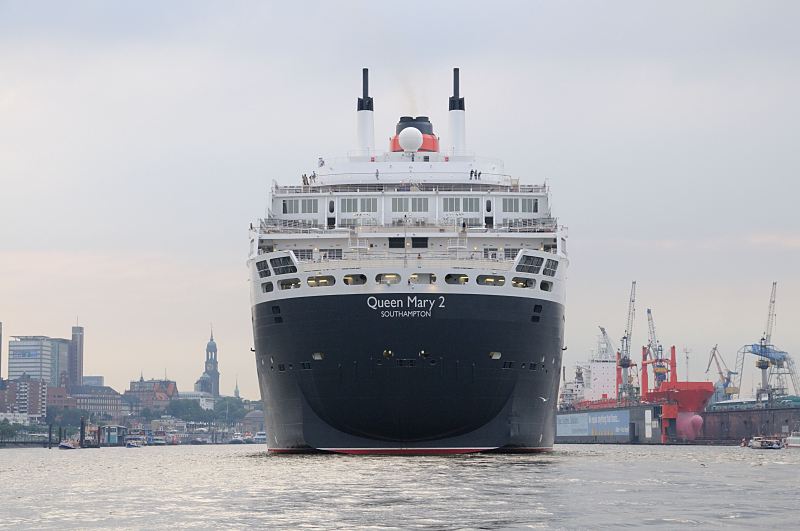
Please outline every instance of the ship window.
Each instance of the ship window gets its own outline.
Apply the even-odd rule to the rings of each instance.
[[[543,308],[541,304],[536,304],[534,307],[534,313],[541,313]]]
[[[318,199],[301,199],[301,209],[302,213],[318,213]]]
[[[307,278],[307,282],[310,287],[318,287],[333,286],[335,283],[335,277],[327,275],[329,276],[313,276]]]
[[[260,261],[256,263],[257,268],[259,275],[260,278],[262,278],[270,276],[271,274],[268,267],[267,262],[265,259],[264,261]]]
[[[505,282],[505,277],[497,275],[479,275],[476,280],[479,285],[499,286],[503,286]]]
[[[428,212],[428,198],[421,197],[419,198],[412,198],[411,202],[412,212]]]
[[[491,200],[487,200],[486,203],[486,211],[487,213],[491,213],[492,211],[492,204]]]
[[[519,198],[503,198],[502,200],[503,212],[519,212]]]
[[[282,210],[283,214],[295,214],[299,213],[299,200],[295,199],[288,200],[282,200]]]
[[[436,280],[436,275],[432,273],[413,273],[409,278],[411,284],[435,284]]]
[[[343,281],[345,285],[361,285],[366,284],[367,279],[365,275],[361,274],[351,274],[343,276]]]
[[[456,212],[460,211],[460,198],[443,198],[443,212]]]
[[[537,364],[532,362],[529,366],[529,369],[535,371],[537,370],[536,365]]]
[[[538,199],[534,198],[523,198],[522,201],[522,213],[538,213]]]
[[[282,290],[295,289],[301,287],[301,283],[299,278],[290,278],[288,279],[284,279],[279,281],[279,288]]]
[[[383,273],[376,275],[375,279],[376,283],[380,284],[389,285],[398,284],[400,281],[400,275],[395,273]]]
[[[405,248],[405,238],[401,237],[390,237],[388,240],[389,248],[397,248],[401,249]]]
[[[466,284],[469,280],[468,276],[464,274],[447,274],[445,277],[445,282],[448,284]]]
[[[545,266],[543,273],[544,275],[554,277],[558,266],[558,261],[550,259],[548,259]]]
[[[288,274],[289,273],[294,273],[297,271],[296,267],[293,263],[291,257],[286,256],[282,257],[270,259],[270,262],[274,271],[276,275]]]
[[[301,369],[304,370],[311,370],[312,368],[311,362],[301,362]]]
[[[412,248],[428,248],[428,238],[426,237],[412,237]]]
[[[332,200],[330,200],[328,204],[328,209],[329,213],[334,213],[335,207],[335,202]]]
[[[322,259],[335,260],[333,259],[339,260],[343,259],[343,249],[320,249],[320,254]]]
[[[285,365],[283,364],[278,364],[278,370],[281,371],[285,371]]]
[[[480,212],[480,198],[463,198],[463,212]]]
[[[279,324],[283,322],[283,318],[279,316],[275,316],[277,317],[274,317],[274,322],[277,324]]]
[[[263,293],[268,293],[273,291],[274,287],[272,282],[264,282],[266,283],[262,283],[261,287]]]
[[[322,352],[316,352],[312,353],[312,359],[316,361],[320,361],[324,359],[324,353]]]
[[[377,212],[377,198],[361,198],[360,203],[361,208],[360,212]]]
[[[350,213],[358,211],[358,198],[341,198],[340,201],[340,212],[345,213]]]
[[[498,249],[493,247],[488,247],[483,249],[483,255],[484,259],[497,259],[498,257]]]
[[[392,198],[392,212],[409,212],[409,198]]]
[[[272,313],[275,314],[280,314],[281,312],[280,307],[277,305],[273,305],[272,308]]]
[[[514,362],[508,361],[503,363],[503,369],[509,369],[513,368],[514,364]]]
[[[489,352],[489,357],[493,360],[499,360],[502,356],[501,352]]]
[[[538,274],[544,261],[543,257],[531,256],[526,255],[521,258],[518,265],[516,267],[516,271],[525,273]]]
[[[504,258],[507,260],[514,260],[521,249],[519,248],[505,248],[504,251]]]
[[[540,322],[540,317],[539,315],[535,315],[531,317],[531,322],[537,323]]]
[[[522,277],[514,277],[512,280],[512,286],[519,288],[535,288],[535,279]]]
[[[297,259],[303,261],[309,261],[313,259],[313,249],[297,249],[293,251]]]
[[[548,291],[548,292],[552,290],[552,282],[546,281],[542,281],[540,284],[540,289],[544,291]]]

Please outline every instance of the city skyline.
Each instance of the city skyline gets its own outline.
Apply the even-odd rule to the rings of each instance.
[[[633,346],[646,344],[645,309],[652,308],[662,344],[691,348],[691,378],[703,379],[709,351],[716,343],[730,366],[739,347],[758,340],[764,328],[771,281],[778,281],[776,345],[800,356],[800,283],[794,269],[800,261],[800,222],[792,204],[800,189],[794,137],[800,106],[794,95],[800,90],[800,42],[793,24],[800,8],[792,2],[770,2],[771,9],[745,2],[712,2],[718,9],[700,9],[692,4],[550,4],[504,3],[488,14],[480,4],[407,4],[408,9],[424,9],[433,25],[406,25],[367,4],[246,4],[179,3],[93,8],[88,4],[0,4],[0,147],[0,321],[4,321],[1,371],[7,372],[8,338],[15,335],[61,335],[79,316],[87,331],[83,373],[106,376],[106,384],[121,390],[142,371],[151,378],[166,373],[189,391],[196,380],[210,321],[219,342],[222,395],[232,393],[237,373],[243,396],[259,398],[253,355],[246,260],[248,224],[263,215],[271,181],[300,184],[300,174],[312,172],[318,156],[341,156],[356,146],[355,102],[360,90],[360,68],[370,67],[378,146],[383,146],[400,114],[429,114],[436,134],[448,139],[446,116],[452,66],[461,67],[468,147],[482,155],[504,159],[509,172],[532,184],[549,180],[559,221],[570,227],[565,366],[587,359],[600,324],[620,343],[631,281],[637,280],[639,292]],[[480,33],[470,29],[477,16],[483,21]]]

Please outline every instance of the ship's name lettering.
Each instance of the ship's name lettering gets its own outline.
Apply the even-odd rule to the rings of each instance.
[[[373,296],[368,297],[366,301],[368,308],[375,310],[381,310],[380,317],[391,317],[410,318],[431,317],[432,313],[435,308],[445,308],[445,296],[440,296],[432,298],[428,297],[422,297],[415,295],[410,295],[404,298],[381,298]]]

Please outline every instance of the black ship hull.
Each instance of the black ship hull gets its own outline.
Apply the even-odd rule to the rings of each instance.
[[[267,420],[268,443],[271,452],[334,451],[348,453],[460,453],[482,451],[530,452],[551,450],[555,435],[555,413],[563,339],[564,316],[563,305],[534,298],[468,294],[459,295],[405,292],[388,294],[333,295],[293,298],[259,303],[252,310],[259,382]]]

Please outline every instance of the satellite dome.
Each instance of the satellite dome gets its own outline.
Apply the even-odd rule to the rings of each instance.
[[[421,131],[415,127],[406,127],[399,132],[398,139],[400,147],[406,152],[417,152],[423,143],[423,135]]]

